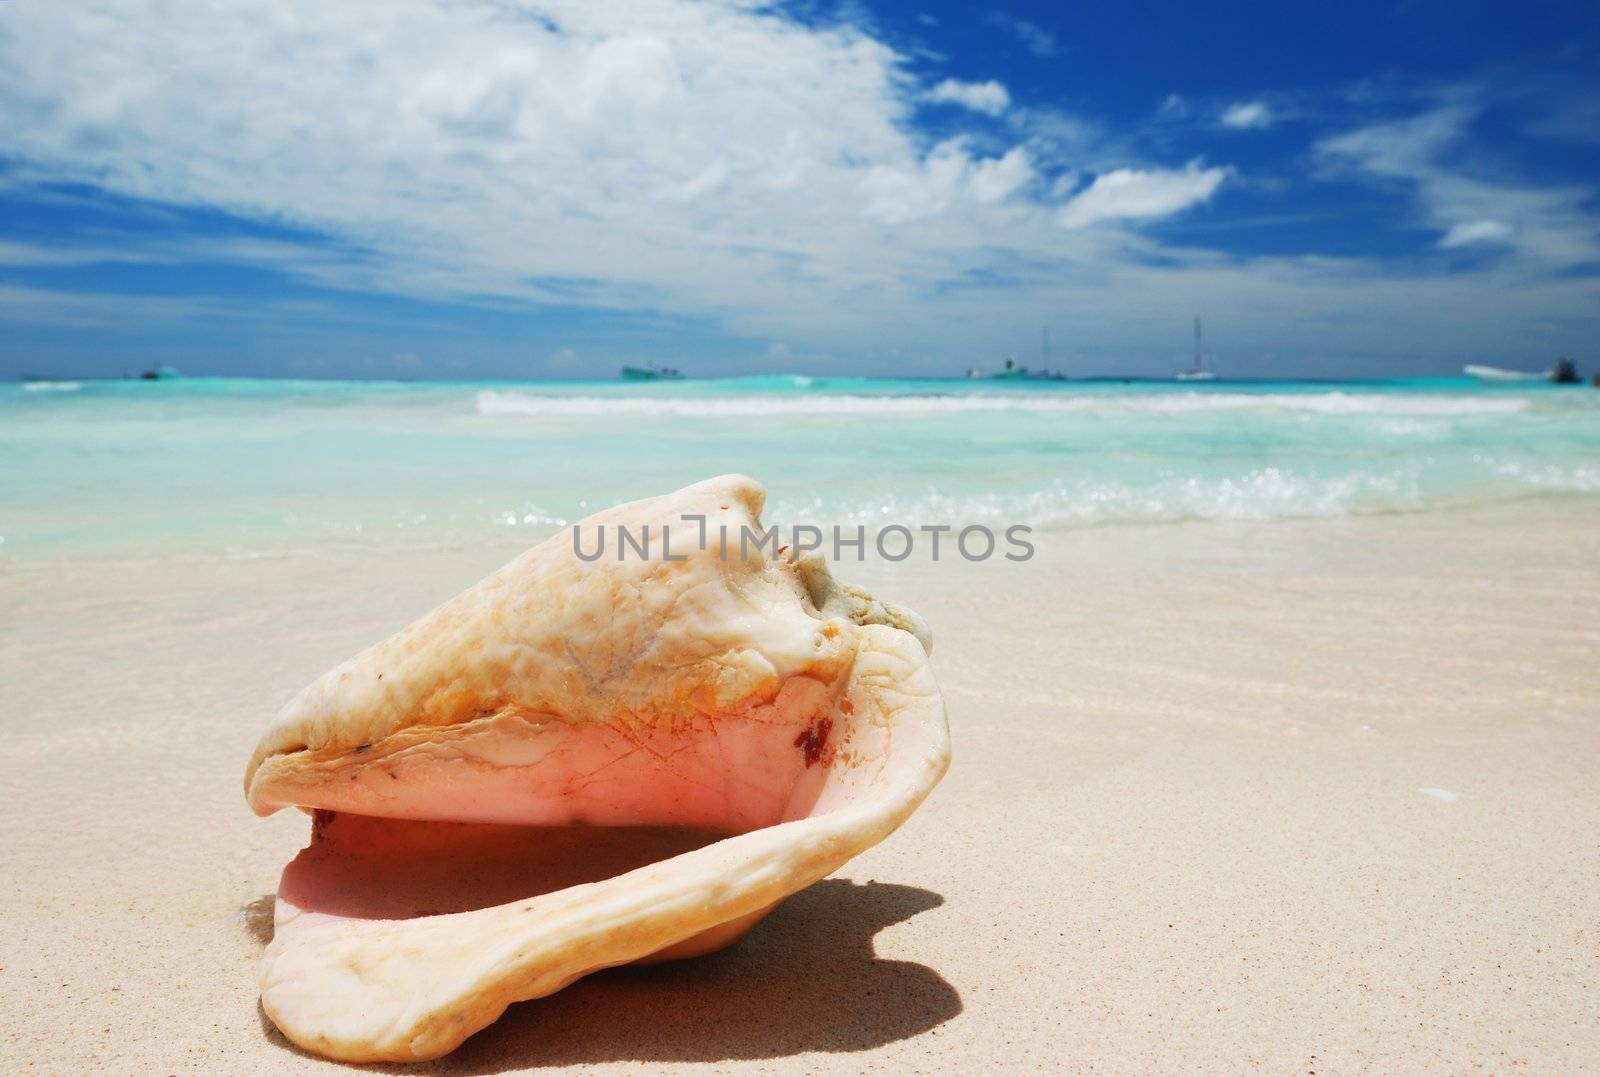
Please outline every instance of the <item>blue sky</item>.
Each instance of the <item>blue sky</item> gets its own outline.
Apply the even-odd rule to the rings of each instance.
[[[1074,373],[1166,374],[1186,358],[1190,317],[1204,314],[1218,369],[1234,376],[1433,374],[1478,361],[1541,368],[1561,353],[1600,369],[1600,6],[1404,2],[1322,5],[802,3],[467,0],[167,2],[11,0],[0,8],[0,370],[111,375],[166,361],[192,373],[376,377],[610,377],[620,363],[658,361],[703,374],[791,371],[939,374],[1037,353],[1041,326],[1051,329],[1052,363]]]

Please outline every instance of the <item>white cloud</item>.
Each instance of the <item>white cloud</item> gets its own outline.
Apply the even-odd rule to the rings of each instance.
[[[75,245],[24,243],[0,239],[0,266],[29,269],[74,267],[115,262],[148,261],[140,252],[123,249],[109,243],[90,245]]]
[[[270,265],[324,284],[478,302],[547,302],[714,317],[743,331],[779,333],[852,303],[870,305],[862,284],[913,291],[966,275],[976,261],[1051,255],[1043,236],[1053,208],[1047,184],[1031,185],[1035,163],[1015,145],[927,147],[913,121],[923,92],[903,56],[855,26],[809,24],[745,0],[408,0],[330,5],[316,0],[245,0],[219,8],[197,0],[173,0],[157,18],[148,0],[85,0],[73,6],[16,5],[0,38],[0,156],[22,164],[34,182],[83,182],[135,199],[264,219],[330,238],[292,252],[264,252]],[[1010,100],[1002,84],[950,82],[938,95],[992,113]],[[884,228],[919,221],[914,243]]]
[[[1063,227],[1078,228],[1109,220],[1146,219],[1168,216],[1210,199],[1227,175],[1227,170],[1219,167],[1202,168],[1198,162],[1192,162],[1182,170],[1156,171],[1121,169],[1099,175],[1089,186],[1070,200],[1059,212],[1058,218]]]
[[[865,212],[871,217],[888,224],[903,224],[938,215],[949,209],[967,178],[971,161],[957,143],[945,143],[935,149],[925,160],[902,166],[878,165],[869,170],[862,179],[862,188],[867,197]]]
[[[1593,280],[1546,270],[1597,260],[1592,190],[1487,181],[1444,166],[1463,126],[1446,114],[1352,131],[1318,146],[1320,168],[1416,192],[1418,223],[1443,236],[1461,222],[1512,221],[1511,267],[1434,274],[1413,260],[1230,257],[1159,243],[1136,225],[1204,203],[1226,182],[1228,169],[1142,159],[1128,141],[1082,117],[1012,107],[1000,126],[952,111],[953,137],[930,147],[919,122],[924,88],[905,56],[859,28],[788,18],[783,7],[738,0],[348,0],[241,0],[221,6],[194,0],[80,0],[7,5],[0,47],[0,184],[82,183],[148,204],[206,208],[325,236],[319,243],[212,238],[84,236],[81,249],[44,252],[15,240],[0,257],[37,268],[118,257],[262,265],[325,285],[527,310],[539,302],[623,311],[656,327],[683,318],[755,341],[785,340],[809,364],[858,367],[865,355],[887,368],[960,370],[958,354],[993,345],[997,325],[1036,326],[1049,310],[1053,333],[1144,356],[1186,328],[1152,323],[1149,296],[1219,319],[1237,340],[1271,340],[1282,310],[1296,311],[1296,331],[1339,325],[1339,346],[1416,355],[1418,339],[1439,350],[1499,346],[1510,356],[1570,325],[1592,326],[1600,295]],[[79,293],[0,287],[0,321],[117,326],[196,316],[264,328],[338,320],[342,308]]]
[[[1315,155],[1326,162],[1344,163],[1373,174],[1405,179],[1415,179],[1432,170],[1431,161],[1452,144],[1459,142],[1475,113],[1471,107],[1451,105],[1406,118],[1362,127],[1319,141],[1314,148]]]
[[[988,17],[989,22],[1010,32],[1034,55],[1043,58],[1050,58],[1059,54],[1060,50],[1055,36],[1036,24],[1003,12],[992,12]]]
[[[1513,229],[1503,222],[1491,219],[1481,219],[1453,225],[1439,242],[1438,246],[1443,249],[1450,249],[1474,244],[1503,242],[1512,235]]]
[[[719,160],[708,165],[696,175],[682,181],[668,184],[660,189],[659,197],[665,200],[675,202],[690,202],[723,187],[729,178],[730,172],[729,166],[724,162]]]
[[[1004,201],[1033,180],[1035,173],[1029,154],[1024,147],[1016,147],[1000,158],[983,160],[975,164],[971,180],[972,195],[982,204],[996,204]]]
[[[993,116],[1001,115],[1010,106],[1010,96],[1004,85],[994,80],[982,82],[965,82],[954,79],[944,79],[925,94],[923,99],[931,103],[955,105]]]
[[[1224,110],[1220,118],[1221,125],[1236,129],[1263,129],[1271,126],[1276,121],[1276,116],[1268,105],[1260,101],[1234,103]]]
[[[865,212],[871,217],[888,224],[903,224],[939,216],[968,204],[991,205],[1001,203],[1033,179],[1034,173],[1027,151],[1019,146],[1000,158],[973,158],[964,140],[952,139],[937,145],[924,160],[908,167],[877,166],[863,177],[862,188],[867,197]]]
[[[1191,106],[1185,97],[1177,93],[1169,93],[1157,110],[1158,117],[1165,119],[1184,119],[1191,113]]]
[[[0,324],[34,325],[81,329],[87,326],[122,331],[130,325],[215,323],[233,325],[251,323],[254,332],[269,332],[289,325],[389,327],[393,322],[349,311],[320,300],[243,298],[210,296],[160,295],[74,291],[43,287],[0,284]],[[407,323],[411,327],[436,328],[430,323],[421,320]]]
[[[1327,174],[1337,178],[1372,178],[1390,187],[1399,182],[1412,192],[1416,225],[1443,233],[1438,247],[1452,249],[1476,243],[1501,243],[1521,259],[1528,274],[1540,274],[1600,262],[1600,231],[1590,206],[1595,192],[1578,186],[1536,186],[1507,175],[1503,169],[1464,166],[1456,160],[1470,141],[1470,130],[1479,110],[1474,104],[1455,102],[1406,118],[1363,127],[1320,141],[1313,152]]]

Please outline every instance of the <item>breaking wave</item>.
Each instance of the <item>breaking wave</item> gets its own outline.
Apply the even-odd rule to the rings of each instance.
[[[277,548],[276,544],[471,545],[489,535],[533,541],[612,504],[736,469],[766,483],[768,523],[885,526],[1029,524],[1040,531],[1204,521],[1308,520],[1435,511],[1510,503],[1600,499],[1600,392],[1443,386],[1385,389],[1381,383],[1292,383],[1203,387],[1108,384],[1043,385],[773,378],[755,384],[693,383],[648,386],[518,383],[316,384],[193,379],[169,383],[69,380],[0,385],[0,452],[24,464],[0,471],[4,558],[67,550]]]
[[[671,417],[910,416],[1007,411],[1046,414],[1189,414],[1240,411],[1272,411],[1329,415],[1450,416],[1519,413],[1532,406],[1527,397],[1410,396],[1339,392],[1315,393],[1245,393],[1099,394],[1067,395],[983,393],[939,395],[884,396],[847,394],[722,396],[718,397],[560,396],[487,389],[477,394],[476,411],[484,416],[563,417],[654,416]]]
[[[928,496],[876,500],[854,504],[787,503],[778,498],[769,509],[771,517],[869,525],[907,520],[943,520],[976,523],[1025,523],[1038,527],[1075,527],[1114,523],[1150,523],[1209,520],[1262,521],[1278,519],[1334,517],[1360,513],[1410,511],[1427,507],[1432,500],[1414,474],[1302,476],[1267,466],[1238,476],[1211,479],[1177,478],[1141,486],[1105,479],[1060,483],[1047,490],[986,495]]]
[[[1445,478],[1418,468],[1399,468],[1383,473],[1350,472],[1316,477],[1267,466],[1234,476],[1214,478],[1175,477],[1145,485],[1106,479],[1083,479],[1029,492],[898,497],[855,502],[773,501],[768,511],[770,519],[835,524],[878,526],[910,520],[991,524],[1023,523],[1046,529],[1105,525],[1222,521],[1248,522],[1404,513],[1502,503],[1543,495],[1600,493],[1600,468],[1521,468],[1514,464],[1489,467],[1491,476]]]

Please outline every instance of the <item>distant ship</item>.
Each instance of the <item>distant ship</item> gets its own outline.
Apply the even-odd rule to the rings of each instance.
[[[1028,367],[1018,365],[1014,359],[1008,357],[1002,370],[989,373],[981,371],[969,371],[969,376],[975,376],[995,380],[1012,380],[1029,378],[1030,374]]]
[[[1007,358],[1002,369],[995,371],[987,371],[980,368],[969,368],[965,374],[966,378],[977,380],[1067,380],[1065,375],[1044,370],[1034,371],[1025,366],[1018,365],[1014,358]]]
[[[1204,355],[1201,320],[1197,315],[1194,320],[1194,338],[1195,346],[1193,364],[1189,369],[1177,372],[1175,376],[1178,381],[1208,381],[1216,379],[1216,374],[1204,368]]]
[[[74,382],[95,381],[142,380],[148,381],[177,379],[182,376],[180,371],[169,365],[161,364],[143,371],[136,375],[107,376],[92,375],[88,376],[67,376],[22,372],[19,377],[26,383]]]
[[[1468,365],[1463,368],[1464,373],[1484,383],[1517,383],[1542,381],[1560,385],[1569,385],[1582,383],[1575,365],[1569,358],[1560,358],[1555,367],[1539,373],[1513,370],[1483,365]],[[1600,387],[1600,377],[1595,383]]]
[[[645,381],[680,379],[684,377],[681,371],[675,368],[660,367],[654,366],[642,367],[626,365],[621,368],[621,375],[624,380]]]
[[[1465,374],[1485,383],[1502,383],[1548,381],[1552,379],[1553,371],[1535,372],[1521,371],[1484,365],[1470,364],[1462,368]]]

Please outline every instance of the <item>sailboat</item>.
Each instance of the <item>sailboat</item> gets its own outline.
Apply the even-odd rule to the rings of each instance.
[[[1178,381],[1207,381],[1214,380],[1216,376],[1215,372],[1204,369],[1204,355],[1201,322],[1200,316],[1196,316],[1194,320],[1194,337],[1195,345],[1193,365],[1190,369],[1178,372],[1174,375]]]

